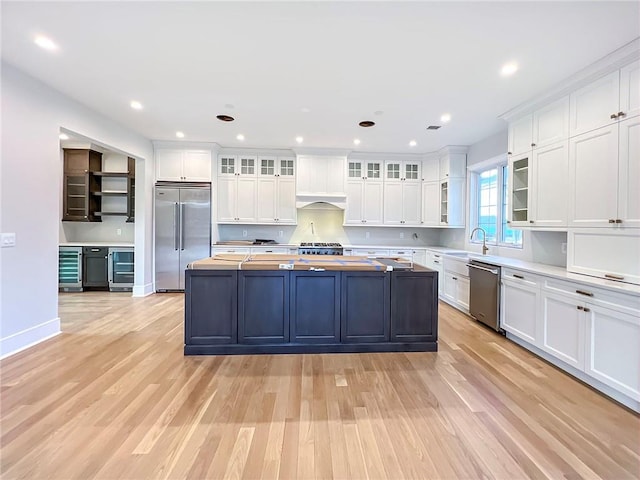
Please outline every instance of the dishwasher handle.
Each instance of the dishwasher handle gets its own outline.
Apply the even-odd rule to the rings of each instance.
[[[473,264],[468,263],[466,266],[472,268],[488,272],[492,274],[497,276],[499,273],[499,271],[497,270],[491,269]]]

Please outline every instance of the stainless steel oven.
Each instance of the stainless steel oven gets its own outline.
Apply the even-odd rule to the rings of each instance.
[[[471,260],[467,265],[469,268],[470,290],[469,301],[469,312],[472,317],[499,332],[500,330],[499,320],[500,310],[500,283],[501,267],[476,260]]]

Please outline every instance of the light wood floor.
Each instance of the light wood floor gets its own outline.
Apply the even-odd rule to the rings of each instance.
[[[441,304],[439,353],[183,357],[183,296],[169,293],[135,300],[130,294],[85,293],[60,295],[63,334],[1,362],[1,479],[36,479],[285,478],[484,478],[619,479],[640,477],[640,418],[446,305]]]

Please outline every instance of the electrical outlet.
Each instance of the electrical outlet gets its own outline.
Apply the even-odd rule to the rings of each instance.
[[[367,232],[365,232],[365,238],[368,239],[370,238],[370,234],[367,230]]]
[[[561,244],[561,253],[566,254],[567,252],[567,244],[568,243],[564,242],[562,243]]]
[[[1,236],[1,247],[3,248],[10,247],[14,247],[16,244],[16,234],[14,233],[2,233]]]
[[[247,237],[247,230],[243,230],[242,232],[242,236],[245,237]]]
[[[283,236],[283,231],[281,230],[278,231],[278,235],[281,239]]]
[[[404,239],[404,232],[400,232],[399,237],[400,235],[400,239]]]
[[[116,228],[116,233],[119,237],[122,233],[122,229],[120,228],[119,228],[117,230]]]

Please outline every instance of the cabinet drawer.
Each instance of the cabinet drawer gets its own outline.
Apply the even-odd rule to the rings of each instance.
[[[502,270],[502,279],[511,281],[516,284],[525,285],[533,287],[538,287],[541,283],[541,278],[536,275],[530,273],[503,267]]]
[[[288,254],[292,253],[289,248],[285,247],[251,247],[250,250],[251,254]],[[298,252],[296,247],[293,252],[295,254]]]
[[[371,248],[373,249],[353,249],[353,255],[357,256],[378,257],[388,257],[390,254],[389,250]]]
[[[393,250],[389,250],[389,255],[393,257],[398,257],[403,258],[408,260],[412,260],[413,258],[413,250],[411,249],[391,249]]]
[[[627,294],[614,292],[583,284],[549,278],[545,278],[543,286],[543,290],[551,292],[556,292],[571,296],[577,301],[614,309],[624,313],[634,314],[636,315],[640,314],[640,296],[632,294]]]
[[[212,255],[228,253],[237,254],[249,254],[252,250],[248,247],[222,247],[224,248],[218,247],[212,247],[211,252]]]
[[[445,256],[444,261],[444,271],[453,273],[467,277],[469,276],[469,269],[467,266],[467,259],[462,260],[450,258]]]

